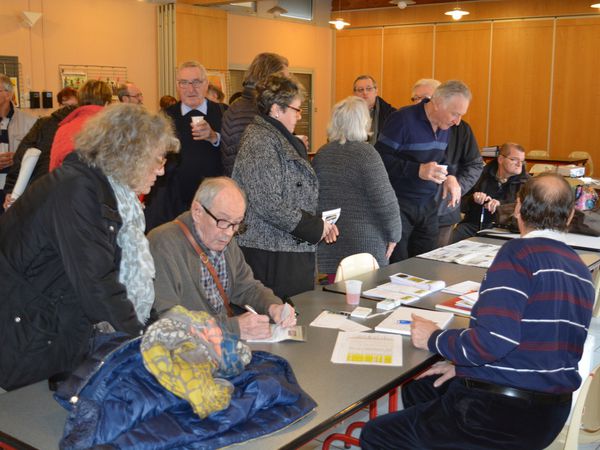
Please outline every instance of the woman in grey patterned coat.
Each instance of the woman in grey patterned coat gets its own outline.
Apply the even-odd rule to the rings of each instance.
[[[335,246],[320,245],[318,251],[318,264],[320,273],[334,274],[341,259],[352,254],[366,252],[372,254],[377,260],[380,266],[387,265],[390,256],[396,244],[400,240],[402,227],[398,202],[382,161],[374,147],[366,142],[370,125],[370,119],[366,101],[352,95],[334,106],[328,130],[329,143],[322,147],[314,158],[313,163],[319,182],[319,210],[342,209],[337,225],[341,233]]]
[[[325,222],[317,213],[318,182],[317,177],[307,157],[306,148],[300,140],[292,134],[301,112],[300,108],[303,95],[302,87],[298,82],[281,74],[269,76],[265,83],[258,87],[258,105],[259,113],[246,129],[241,139],[239,152],[234,165],[233,177],[245,191],[248,199],[248,206],[245,219],[249,229],[237,239],[248,264],[252,267],[255,277],[281,297],[291,296],[314,288],[316,244],[323,239],[328,243],[334,242],[337,236],[337,226]]]

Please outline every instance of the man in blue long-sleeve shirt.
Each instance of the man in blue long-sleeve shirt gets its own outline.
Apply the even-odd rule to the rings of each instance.
[[[449,139],[449,128],[460,123],[462,117],[467,111],[471,98],[471,91],[462,81],[450,80],[440,85],[433,94],[431,100],[425,99],[420,103],[402,108],[389,116],[375,146],[380,154],[399,202],[402,221],[402,236],[389,262],[395,262],[435,249],[437,242],[438,228],[436,192],[441,184],[444,198],[452,207],[460,201],[461,189],[456,177],[456,166],[446,163],[446,151]]]
[[[594,299],[594,289],[589,271],[578,255],[564,243],[564,233],[572,217],[574,201],[572,190],[563,178],[550,173],[528,180],[519,193],[515,212],[522,238],[510,241],[501,248],[482,282],[479,299],[473,309],[469,329],[440,330],[432,323],[413,315],[411,335],[414,346],[440,354],[449,361],[434,366],[402,390],[405,410],[381,417],[367,424],[361,436],[362,449],[391,448],[414,449],[419,448],[520,449],[533,450],[547,447],[560,432],[570,412],[571,395],[581,384],[578,368],[589,326]]]

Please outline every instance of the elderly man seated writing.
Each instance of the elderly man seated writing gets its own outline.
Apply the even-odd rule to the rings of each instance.
[[[176,305],[182,305],[191,310],[206,311],[225,322],[243,339],[259,339],[270,337],[269,317],[284,327],[296,325],[294,310],[282,319],[284,308],[282,301],[259,281],[255,279],[251,270],[237,244],[232,239],[236,233],[242,232],[245,227],[243,221],[246,209],[246,195],[232,179],[226,177],[206,178],[197,190],[190,210],[182,214],[175,220],[153,230],[148,236],[156,268],[155,291],[155,307],[160,315]],[[234,317],[232,305],[243,307],[247,305],[260,314],[249,312]]]

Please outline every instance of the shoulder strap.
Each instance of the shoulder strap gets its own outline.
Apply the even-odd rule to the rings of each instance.
[[[206,266],[216,284],[224,303],[224,305],[227,311],[227,316],[230,317],[234,316],[230,303],[214,267],[206,254],[200,247],[192,235],[188,227],[184,223],[177,219],[173,220],[180,228],[189,242],[200,258],[201,262]]]

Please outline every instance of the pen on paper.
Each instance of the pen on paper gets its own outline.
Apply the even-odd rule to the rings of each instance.
[[[258,316],[258,313],[254,308],[249,305],[246,304],[245,306],[244,304],[244,308],[248,311],[254,314],[257,314]]]

